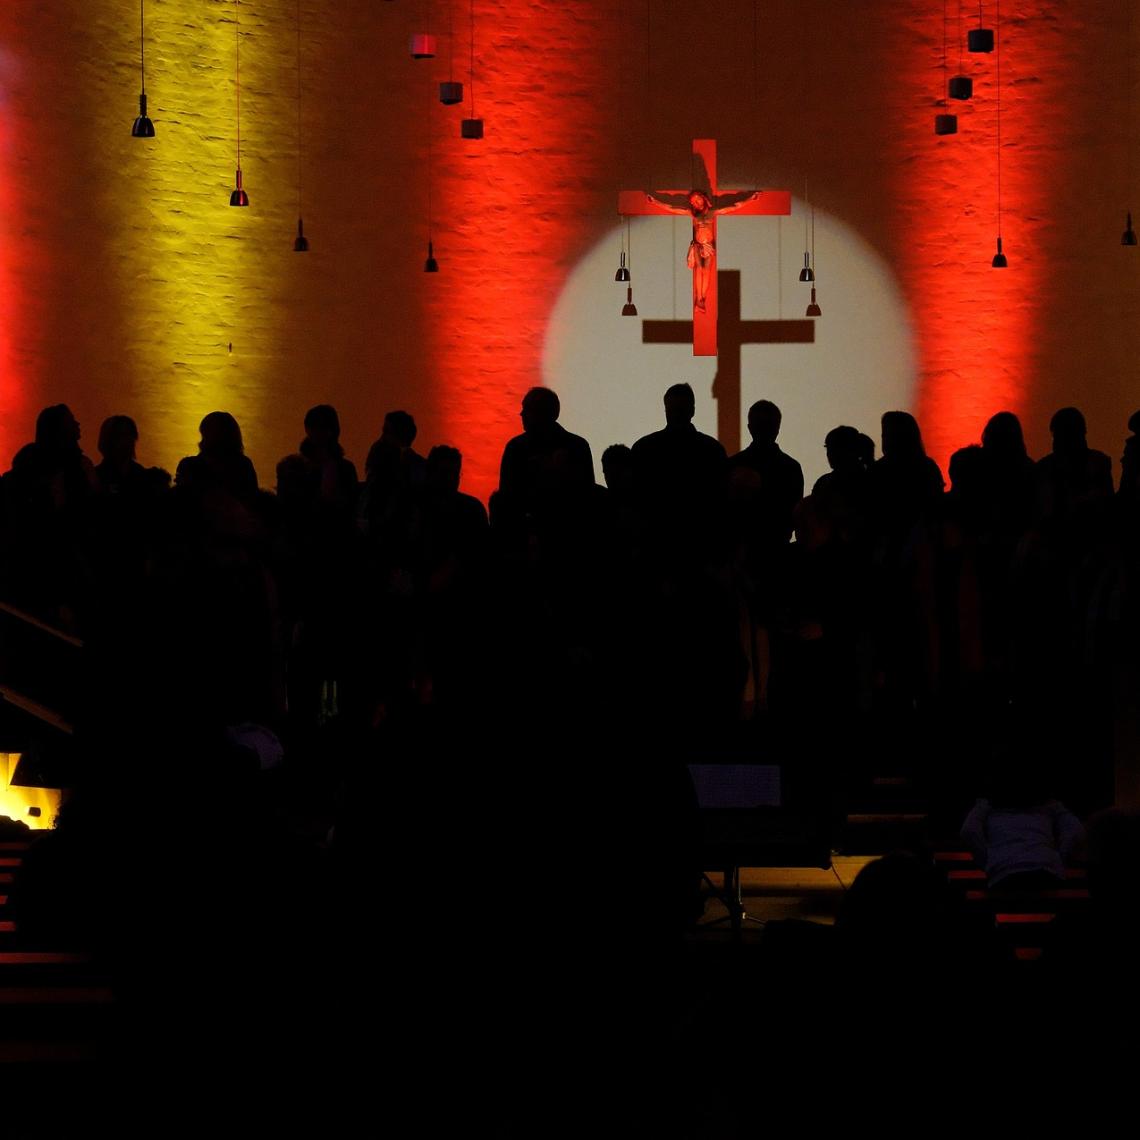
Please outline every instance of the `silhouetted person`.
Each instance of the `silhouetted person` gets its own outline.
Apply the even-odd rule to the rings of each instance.
[[[593,461],[590,446],[586,440],[569,432],[558,422],[560,402],[556,393],[548,388],[536,387],[529,390],[522,400],[520,415],[524,431],[507,443],[501,460],[499,490],[513,510],[527,513],[559,500],[587,493],[594,485]]]
[[[479,667],[477,663],[484,636],[482,604],[489,545],[488,517],[481,501],[460,491],[462,456],[456,448],[442,445],[433,447],[426,458],[425,480],[412,505],[410,568],[413,576],[418,617],[415,690],[419,702],[452,705],[460,698],[474,697],[475,688],[470,679]]]
[[[87,507],[98,485],[93,465],[80,448],[81,427],[66,404],[45,407],[36,419],[35,441],[21,448],[3,482],[6,521],[10,553],[5,569],[9,587],[18,600],[47,615],[71,625],[82,584],[80,545]]]
[[[615,444],[606,448],[601,457],[603,476],[608,490],[616,497],[627,498],[632,496],[634,488],[634,468],[631,448],[623,444]]]
[[[1065,871],[1084,839],[1084,830],[1079,820],[1051,794],[1046,768],[1034,757],[1000,758],[986,782],[989,786],[986,796],[979,798],[962,824],[961,833],[979,865],[985,868],[988,886],[1027,890],[1055,889],[1061,886]]]
[[[100,429],[98,447],[102,460],[95,469],[99,491],[92,503],[90,522],[92,567],[97,589],[104,595],[103,602],[130,603],[143,584],[146,563],[159,519],[159,513],[171,484],[171,475],[164,469],[143,467],[136,459],[138,429],[133,419],[125,415],[115,415],[105,420]],[[105,604],[97,608],[102,611],[112,608]]]
[[[944,483],[938,465],[926,455],[919,426],[911,414],[895,410],[882,415],[882,456],[873,466],[869,475],[876,592],[875,638],[878,702],[886,718],[881,728],[893,739],[892,747],[910,749],[898,731],[919,702],[936,688],[941,657],[936,568],[937,532]]]
[[[748,430],[752,439],[751,444],[729,460],[729,474],[734,483],[744,477],[743,484],[749,499],[753,540],[762,547],[769,548],[789,541],[793,527],[793,513],[804,493],[804,478],[800,464],[781,450],[777,442],[782,420],[780,409],[769,400],[759,400],[751,406],[748,413]]]
[[[1096,518],[1114,492],[1111,459],[1101,452],[1088,447],[1085,417],[1076,407],[1065,407],[1055,413],[1050,422],[1050,428],[1053,438],[1052,452],[1038,461],[1036,465],[1040,514],[1044,520],[1063,524],[1081,521],[1092,513]]]
[[[285,457],[278,465],[278,494],[283,506],[299,509],[307,513],[318,512],[345,520],[350,519],[355,508],[358,485],[356,466],[347,458],[339,441],[340,425],[336,409],[329,405],[317,405],[307,412],[304,420],[305,436],[294,455]]]
[[[985,477],[990,514],[997,535],[1009,541],[1018,539],[1029,528],[1033,517],[1035,490],[1035,466],[1027,451],[1020,421],[1013,412],[1003,411],[991,417],[982,433],[982,448],[985,460]]]
[[[698,431],[692,423],[695,412],[695,397],[690,385],[684,383],[671,386],[664,395],[665,428],[641,438],[631,447],[637,492],[645,518],[656,541],[665,545],[675,554],[696,561],[706,560],[715,539],[723,504],[727,459],[724,449],[717,440]]]
[[[421,500],[426,518],[426,554],[429,575],[443,576],[433,584],[429,581],[429,588],[444,587],[443,578],[470,573],[484,556],[488,522],[486,510],[478,499],[460,491],[462,455],[458,449],[443,444],[432,448],[427,458],[424,485]]]
[[[841,425],[828,432],[824,442],[825,453],[831,470],[817,479],[811,493],[816,512],[829,528],[835,540],[846,544],[858,542],[864,537],[868,518],[870,486],[870,472],[874,449],[873,441],[851,426]]]
[[[136,461],[136,450],[139,434],[134,419],[125,415],[115,415],[105,420],[101,427],[97,444],[102,460],[95,469],[101,494],[113,496],[151,496],[169,487],[172,478],[167,471],[156,467],[147,468]]]
[[[944,485],[942,475],[936,463],[926,455],[918,423],[910,413],[892,410],[882,416],[882,456],[871,469],[872,504],[880,534],[894,541],[903,541],[917,523],[931,515],[939,505]]]
[[[403,409],[386,413],[380,437],[371,447],[366,462],[366,479],[371,479],[382,465],[393,466],[402,489],[418,488],[423,485],[426,475],[426,462],[423,456],[414,450],[413,445],[418,433],[418,428],[412,415]]]
[[[1134,529],[1140,522],[1140,410],[1133,413],[1128,422],[1128,429],[1132,433],[1125,441],[1121,464],[1121,476],[1118,494],[1118,499],[1124,512],[1123,516]]]
[[[850,996],[856,1010],[865,1003],[874,1010],[894,1002],[904,1009],[921,996],[938,1004],[923,1004],[925,1017],[956,1016],[961,1012],[954,1003],[990,964],[994,948],[992,936],[986,926],[973,924],[941,871],[927,858],[906,854],[891,854],[867,864],[858,874],[843,899],[835,927],[844,970],[855,970],[871,986]]]
[[[231,413],[216,411],[206,415],[199,425],[200,437],[198,455],[184,457],[178,465],[175,477],[175,486],[199,495],[217,491],[223,492],[246,506],[252,506],[258,495],[258,480],[253,464],[244,453],[244,445],[240,427]]]

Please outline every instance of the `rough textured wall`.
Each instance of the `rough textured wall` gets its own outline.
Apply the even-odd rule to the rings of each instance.
[[[801,188],[874,245],[903,282],[920,346],[917,408],[938,457],[976,437],[987,413],[1005,406],[1024,413],[1034,451],[1045,447],[1048,413],[1067,401],[1087,408],[1093,443],[1118,456],[1124,419],[1135,404],[1139,251],[1118,244],[1137,179],[1136,35],[1125,5],[1026,1],[1001,5],[1004,274],[989,268],[996,236],[996,57],[965,56],[977,96],[958,108],[961,134],[939,140],[931,130],[941,85],[942,3],[727,1],[700,11],[674,0],[565,4],[535,0],[477,0],[476,107],[488,130],[481,145],[457,137],[464,108],[441,107],[434,86],[449,75],[448,3],[303,0],[302,166],[308,255],[292,253],[297,211],[296,4],[285,0],[147,0],[147,85],[157,138],[130,139],[138,92],[138,8],[132,3],[15,0],[0,10],[0,459],[30,436],[35,411],[46,402],[71,402],[84,423],[89,450],[102,417],[125,410],[140,419],[143,459],[171,466],[195,445],[197,419],[217,406],[237,413],[264,484],[272,485],[274,461],[296,444],[305,407],[326,400],[340,407],[348,450],[359,462],[386,409],[405,405],[418,416],[422,446],[453,441],[466,451],[468,486],[486,495],[523,391],[540,379],[545,316],[570,267],[612,225],[618,185],[687,183],[689,138],[718,137],[723,182]],[[233,211],[235,10],[241,22],[243,167],[252,207]],[[406,38],[428,20],[442,39],[439,59],[412,62]],[[430,145],[438,277],[424,273]],[[467,4],[454,5],[456,78],[467,81]]]

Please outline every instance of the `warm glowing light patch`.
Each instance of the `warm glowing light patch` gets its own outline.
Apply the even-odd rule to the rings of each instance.
[[[691,273],[684,262],[692,231],[687,218],[634,220],[631,249],[632,286],[639,317],[620,317],[626,287],[613,281],[621,239],[619,226],[608,232],[572,271],[550,317],[544,351],[543,382],[560,393],[563,425],[591,441],[599,480],[601,451],[611,443],[626,443],[663,426],[662,394],[671,383],[690,382],[697,397],[696,426],[702,431],[717,435],[718,410],[712,393],[719,359],[694,357],[688,344],[643,343],[643,326],[647,320],[691,320]],[[817,291],[823,315],[814,319],[814,342],[743,344],[738,414],[742,423],[749,405],[760,398],[772,399],[784,413],[779,444],[802,463],[808,485],[827,469],[822,440],[829,429],[846,422],[879,440],[878,419],[884,410],[913,408],[918,358],[911,320],[900,289],[885,262],[856,232],[816,208]],[[772,218],[763,226],[723,218],[718,237],[719,269],[739,271],[742,319],[802,322],[810,289],[798,281],[804,205],[793,199],[792,219]]]
[[[0,753],[0,816],[23,822],[32,830],[42,830],[52,828],[59,809],[61,794],[59,790],[32,787],[14,786],[9,785],[20,759],[20,753]],[[37,810],[39,814],[28,814]]]

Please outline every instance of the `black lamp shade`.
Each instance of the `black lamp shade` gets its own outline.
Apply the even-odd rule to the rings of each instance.
[[[140,96],[139,104],[140,108],[139,116],[134,121],[132,128],[132,137],[141,138],[153,138],[155,134],[154,124],[147,114],[147,98],[144,91]]]
[[[958,127],[957,116],[952,114],[940,114],[935,116],[935,134],[940,136],[956,134]]]
[[[990,53],[994,52],[995,40],[994,30],[985,28],[977,28],[969,31],[967,36],[968,50],[972,53]]]
[[[484,123],[482,119],[464,119],[461,123],[461,137],[465,139],[482,139],[484,136]]]
[[[960,100],[967,100],[971,98],[973,93],[973,82],[971,77],[963,75],[957,75],[950,78],[948,82],[948,94],[950,98]]]
[[[242,172],[240,168],[236,169],[235,188],[231,193],[229,205],[232,207],[248,207],[249,203],[248,195],[244,190],[242,183]]]

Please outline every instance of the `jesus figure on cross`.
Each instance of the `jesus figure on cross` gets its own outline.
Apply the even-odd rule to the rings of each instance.
[[[717,195],[715,199],[702,190],[694,189],[685,195],[647,192],[646,199],[657,204],[666,212],[680,215],[691,214],[693,231],[685,263],[693,272],[693,293],[695,310],[706,313],[709,287],[716,270],[716,235],[714,219],[717,215],[736,212],[747,203],[761,199],[761,192],[731,192]],[[674,203],[680,197],[681,203]]]
[[[721,190],[717,183],[715,139],[695,139],[692,145],[693,165],[691,189],[660,191],[619,191],[618,213],[623,216],[688,215],[692,220],[692,236],[686,260],[693,274],[693,354],[700,356],[717,356],[716,338],[717,318],[717,217],[722,214],[759,215],[788,215],[791,209],[790,192],[777,190],[757,191]]]

